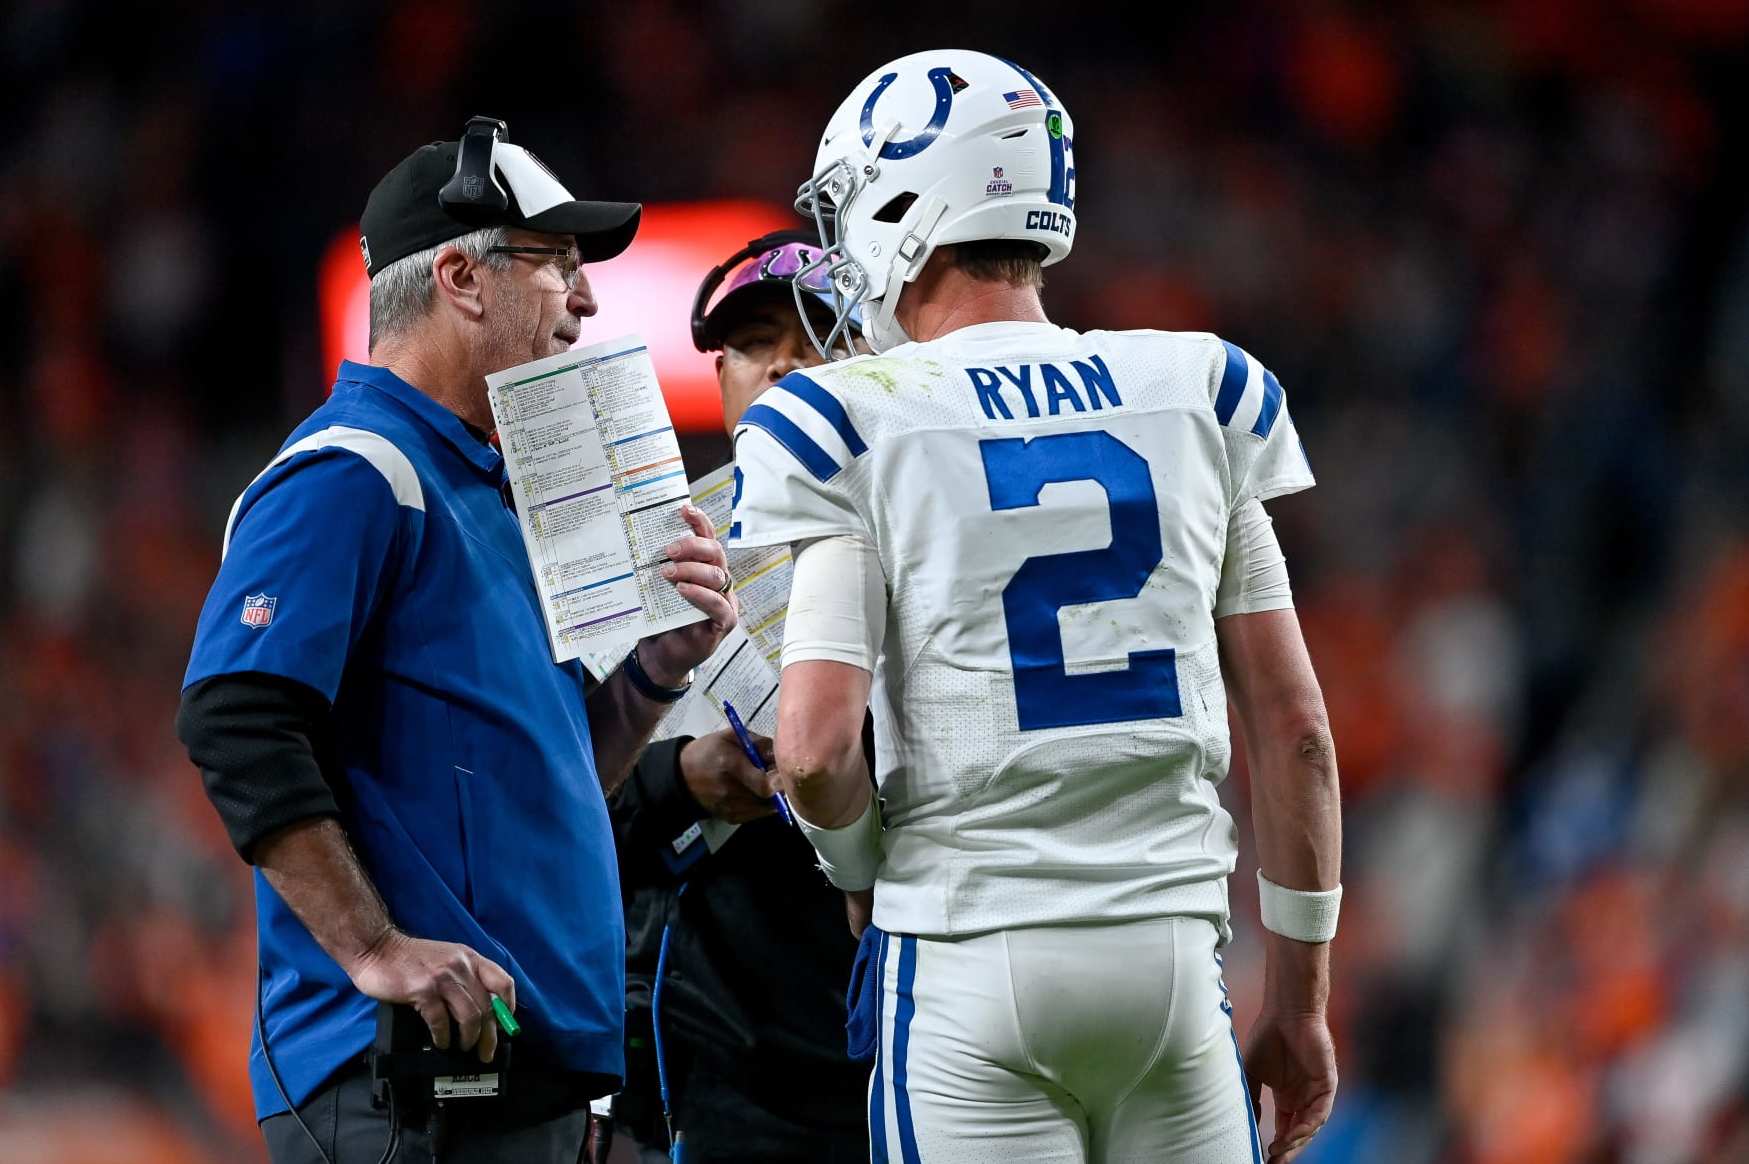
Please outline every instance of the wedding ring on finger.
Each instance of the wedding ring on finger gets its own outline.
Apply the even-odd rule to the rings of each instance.
[[[726,596],[732,587],[733,577],[726,568],[718,567],[723,576],[723,581],[721,586],[717,589],[717,593],[721,594]]]

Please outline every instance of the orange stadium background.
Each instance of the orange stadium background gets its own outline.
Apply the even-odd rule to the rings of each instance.
[[[172,730],[180,680],[230,502],[325,391],[338,358],[363,355],[355,222],[373,182],[410,149],[490,112],[584,197],[644,201],[648,224],[631,253],[590,273],[604,307],[583,343],[638,329],[652,344],[694,475],[726,460],[708,358],[690,349],[685,311],[705,269],[788,213],[825,119],[850,84],[878,62],[923,47],[968,44],[1027,62],[1076,114],[1080,237],[1044,290],[1051,317],[1067,326],[1214,330],[1267,360],[1286,387],[1320,486],[1272,507],[1333,719],[1345,796],[1344,906],[1331,1015],[1343,1072],[1335,1115],[1302,1164],[1694,1164],[1749,1160],[1749,185],[1749,7],[1738,0],[1473,0],[978,5],[812,3],[564,5],[466,0],[142,6],[30,0],[0,14],[0,80],[11,116],[0,160],[0,623],[0,1160],[10,1164],[224,1164],[264,1160],[244,1074],[255,967],[251,885]],[[1243,824],[1227,975],[1241,1024],[1258,1009],[1262,969],[1251,832]],[[1244,823],[1248,777],[1238,761],[1222,797]]]

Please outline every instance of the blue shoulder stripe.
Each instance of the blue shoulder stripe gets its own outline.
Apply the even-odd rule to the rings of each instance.
[[[819,444],[780,411],[767,405],[755,403],[746,410],[741,419],[742,424],[762,429],[790,452],[821,482],[830,481],[842,468]]]
[[[1248,377],[1248,361],[1245,353],[1233,343],[1221,340],[1227,356],[1215,405],[1215,411],[1218,422],[1224,426],[1229,424],[1243,395]]]
[[[1283,402],[1284,394],[1277,378],[1267,369],[1263,369],[1264,397],[1258,418],[1250,431],[1255,435],[1264,438],[1268,437],[1278,416]]]
[[[839,434],[854,457],[867,452],[867,446],[854,426],[841,402],[802,373],[792,372],[779,381],[777,385],[811,406],[827,420]]]

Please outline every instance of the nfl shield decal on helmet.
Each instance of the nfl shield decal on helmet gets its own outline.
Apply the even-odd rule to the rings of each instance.
[[[272,621],[277,603],[277,597],[263,593],[255,595],[245,595],[240,621],[245,625],[257,629],[267,627]]]

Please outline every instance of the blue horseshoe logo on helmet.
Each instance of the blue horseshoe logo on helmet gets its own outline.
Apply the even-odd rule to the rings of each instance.
[[[944,126],[951,110],[955,89],[950,79],[954,73],[950,67],[938,67],[928,71],[928,77],[933,86],[936,99],[933,114],[923,130],[905,141],[890,141],[883,146],[878,157],[889,160],[900,160],[916,156],[934,142]],[[864,145],[872,145],[874,137],[873,114],[875,104],[884,92],[898,77],[898,73],[889,73],[882,76],[862,108],[860,123]]]

